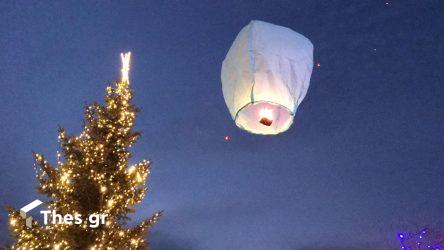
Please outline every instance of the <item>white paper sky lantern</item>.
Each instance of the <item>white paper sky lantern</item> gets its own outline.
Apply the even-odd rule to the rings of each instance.
[[[307,92],[313,66],[313,45],[306,37],[288,28],[260,21],[252,21],[243,28],[237,36],[223,62],[221,75],[223,94],[230,113],[237,126],[252,133],[259,134],[277,134],[285,131],[291,126],[297,108],[304,98]]]

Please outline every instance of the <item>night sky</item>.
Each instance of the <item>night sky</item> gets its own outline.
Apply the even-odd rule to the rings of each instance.
[[[40,196],[36,194],[32,152],[37,150],[56,162],[58,126],[63,126],[71,133],[80,133],[84,104],[95,100],[102,101],[107,84],[120,77],[120,52],[132,51],[131,84],[135,92],[134,103],[142,108],[135,125],[144,135],[134,146],[132,163],[147,158],[153,162],[149,193],[133,217],[136,222],[160,209],[166,212],[149,236],[153,249],[397,249],[396,232],[424,225],[443,228],[444,209],[444,1],[385,1],[143,1],[120,2],[60,1],[56,3],[29,1],[0,1],[0,123],[0,246],[8,243],[6,204],[19,208]],[[285,133],[275,136],[262,136],[250,134],[237,128],[231,119],[223,99],[220,78],[221,64],[236,35],[251,20],[261,20],[288,27],[308,37],[314,45],[314,68],[309,91],[297,113],[294,125]],[[232,136],[230,141],[223,140],[226,135]]]

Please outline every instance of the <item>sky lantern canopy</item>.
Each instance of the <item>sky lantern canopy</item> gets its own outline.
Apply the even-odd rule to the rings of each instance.
[[[222,66],[221,77],[224,99],[231,115],[237,126],[252,133],[269,135],[276,134],[286,131],[293,123],[295,112],[307,93],[313,65],[313,45],[306,37],[288,28],[260,21],[252,21],[240,31],[228,52]]]

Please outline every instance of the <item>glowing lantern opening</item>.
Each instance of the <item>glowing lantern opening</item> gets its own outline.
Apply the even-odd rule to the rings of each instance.
[[[277,134],[285,131],[291,126],[297,108],[304,98],[307,92],[313,66],[313,46],[308,39],[290,29],[280,26],[260,21],[252,21],[240,31],[227,54],[222,66],[221,76],[224,98],[231,115],[237,126],[249,132],[257,134]]]

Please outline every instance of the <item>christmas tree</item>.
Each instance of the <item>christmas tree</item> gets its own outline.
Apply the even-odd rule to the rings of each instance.
[[[157,213],[133,227],[128,227],[125,223],[129,220],[128,213],[134,212],[134,206],[142,201],[147,191],[146,181],[150,171],[150,162],[145,160],[133,166],[128,166],[131,155],[129,150],[139,137],[140,133],[133,130],[135,118],[138,109],[131,103],[132,95],[128,78],[130,53],[121,55],[122,61],[122,80],[106,88],[105,105],[94,103],[86,108],[84,116],[84,123],[83,130],[79,136],[68,135],[64,129],[59,130],[60,153],[58,153],[58,162],[56,167],[50,164],[43,155],[35,153],[35,167],[38,184],[38,191],[48,197],[46,204],[50,210],[55,210],[59,215],[72,214],[80,215],[83,222],[79,224],[66,224],[62,223],[41,225],[36,221],[32,221],[32,228],[28,228],[18,210],[10,208],[9,213],[10,228],[12,236],[16,241],[12,249],[145,249],[148,245],[146,238],[149,229],[158,219],[161,213]],[[87,216],[92,214],[107,214],[106,223],[94,228],[89,227]]]

